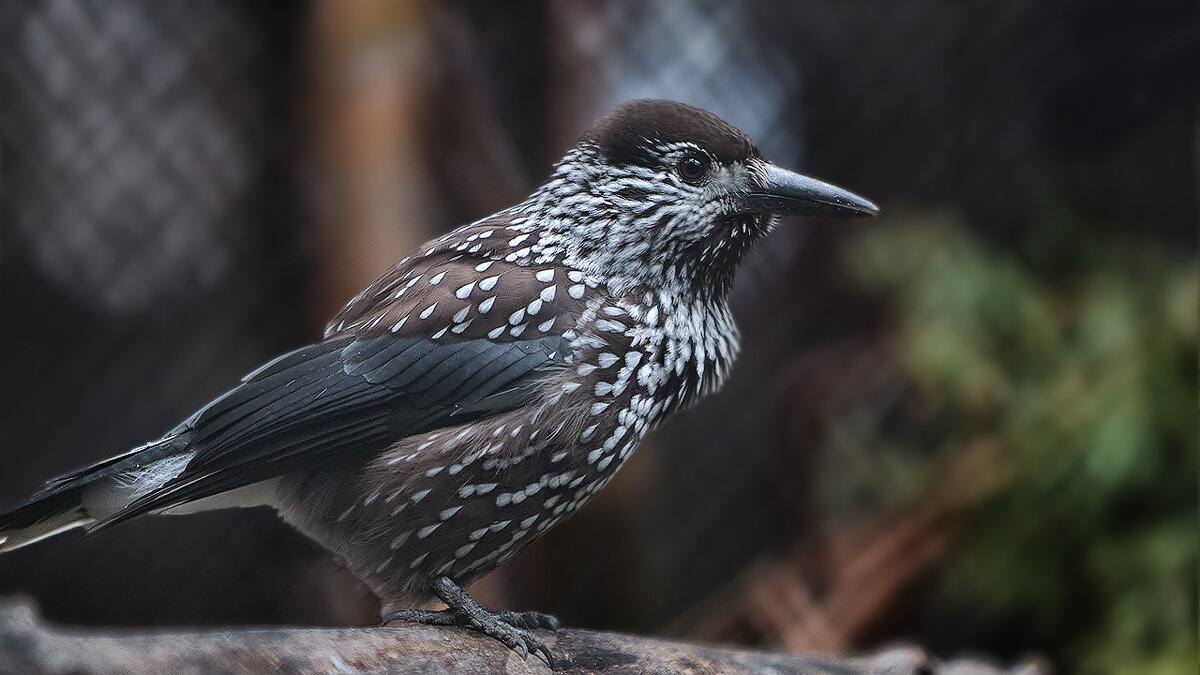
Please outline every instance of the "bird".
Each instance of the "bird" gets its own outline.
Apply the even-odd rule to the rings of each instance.
[[[831,217],[875,215],[877,205],[842,188],[784,169],[766,159],[752,138],[711,111],[672,101],[635,99],[598,118],[553,168],[549,177],[522,202],[433,239],[402,259],[346,304],[318,341],[270,360],[157,440],[48,483],[37,495],[0,516],[0,552],[16,549],[76,527],[93,532],[142,515],[176,515],[221,508],[269,506],[291,525],[329,550],[381,600],[383,620],[469,627],[528,657],[531,650],[554,662],[538,631],[558,629],[558,620],[537,612],[492,611],[463,590],[586,504],[609,483],[648,432],[720,386],[738,353],[738,336],[727,298],[744,255],[787,215]],[[447,605],[441,610],[424,609],[436,599]]]

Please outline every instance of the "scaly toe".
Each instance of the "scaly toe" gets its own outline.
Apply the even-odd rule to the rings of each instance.
[[[560,622],[554,616],[537,612],[521,612],[504,611],[494,613],[497,619],[517,628],[523,628],[533,630],[545,629],[554,632],[560,627]]]
[[[505,613],[498,613],[492,617],[496,620],[485,625],[476,625],[476,629],[492,637],[521,654],[523,659],[527,659],[530,652],[541,654],[546,660],[547,664],[553,668],[554,660],[548,647],[531,630],[512,624],[508,619],[526,620],[517,613],[506,613],[515,616],[504,616]]]
[[[394,621],[403,621],[409,623],[438,626],[463,625],[466,621],[465,617],[453,610],[443,610],[437,611],[413,609],[392,612],[383,617],[379,625],[383,627]]]
[[[523,612],[525,619],[530,625],[531,628],[539,628],[555,632],[560,628],[561,623],[555,616],[537,612]]]

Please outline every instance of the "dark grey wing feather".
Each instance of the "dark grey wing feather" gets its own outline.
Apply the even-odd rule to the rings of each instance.
[[[397,375],[403,370],[434,350],[438,345],[432,341],[416,336],[406,336],[389,340],[385,339],[357,339],[344,349],[341,356],[346,374],[362,374],[369,382],[378,383]]]
[[[500,343],[477,339],[441,344],[424,337],[403,334],[337,339],[296,350],[255,371],[242,384],[198,411],[180,428],[197,454],[178,477],[133,503],[102,526],[281,475],[287,471],[354,453],[366,457],[409,435],[503,411],[524,404],[534,384],[549,370],[560,367],[567,345],[561,336]]]

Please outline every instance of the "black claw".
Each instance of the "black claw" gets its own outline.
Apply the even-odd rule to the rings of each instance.
[[[555,667],[555,663],[551,653],[544,643],[537,641],[535,644],[535,649],[543,655],[548,665],[553,670]]]

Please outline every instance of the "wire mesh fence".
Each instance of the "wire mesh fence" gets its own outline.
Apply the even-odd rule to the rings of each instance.
[[[41,481],[154,438],[269,356],[304,339],[303,290],[309,264],[303,212],[296,198],[288,127],[291,104],[287,73],[295,69],[297,13],[218,2],[200,13],[189,3],[125,2],[113,4],[57,1],[44,3],[0,2],[0,68],[4,251],[0,277],[5,335],[2,441],[7,465],[1,479],[6,502],[35,489]],[[5,589],[34,593],[51,619],[102,623],[191,622],[280,620],[293,597],[285,576],[298,576],[311,552],[266,518],[221,515],[115,531],[110,536],[68,541],[4,558]]]

